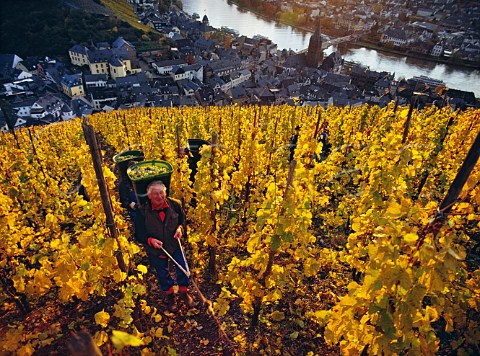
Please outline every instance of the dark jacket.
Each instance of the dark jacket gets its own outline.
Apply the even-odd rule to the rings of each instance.
[[[128,209],[129,211],[132,210],[130,206],[131,202],[138,203],[136,197],[133,186],[131,182],[126,180],[127,179],[122,179],[119,184],[119,194],[120,200],[122,207]]]
[[[290,149],[293,150],[296,148],[299,136],[299,134],[295,134],[291,136],[289,144]]]
[[[179,201],[167,197],[167,200],[169,207],[163,210],[165,214],[164,222],[160,218],[159,211],[153,211],[150,201],[149,201],[137,210],[135,225],[135,234],[136,240],[146,246],[146,252],[152,254],[160,256],[165,256],[165,253],[160,249],[156,249],[148,245],[148,238],[152,237],[162,241],[164,249],[171,255],[179,248],[179,243],[174,237],[175,232],[179,225],[183,224],[185,217]]]
[[[295,134],[290,138],[289,147],[290,151],[290,155],[289,160],[292,161],[294,157],[294,153],[297,146],[298,138],[299,138],[299,134]]]

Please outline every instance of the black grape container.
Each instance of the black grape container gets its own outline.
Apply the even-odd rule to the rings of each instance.
[[[190,177],[190,181],[193,183],[195,179],[195,175],[197,171],[197,165],[201,157],[200,150],[203,145],[210,145],[210,142],[205,140],[196,138],[187,139],[187,148],[190,153],[188,159],[188,164],[191,171]]]
[[[124,151],[119,153],[114,156],[113,155],[113,160],[116,165],[118,170],[123,177],[126,173],[127,169],[131,162],[139,162],[144,160],[144,155],[143,151],[139,150],[130,150],[128,151]]]

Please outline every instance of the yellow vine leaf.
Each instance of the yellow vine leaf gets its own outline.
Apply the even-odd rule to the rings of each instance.
[[[23,278],[23,276],[17,274],[12,277],[12,280],[14,284],[14,286],[18,293],[19,292],[24,292],[25,290],[25,282]]]
[[[18,350],[18,354],[21,355],[32,355],[34,353],[35,349],[30,343],[28,343]]]
[[[388,218],[396,219],[402,216],[402,206],[396,202],[392,202],[388,207],[384,216]]]
[[[12,229],[15,227],[16,221],[16,215],[14,214],[8,214],[10,215],[6,215],[5,220],[6,218],[6,223],[9,228]]]
[[[140,264],[140,265],[137,266],[137,270],[143,274],[146,274],[147,272],[148,271],[146,266]]]
[[[358,221],[355,221],[355,219],[351,226],[352,230],[354,230],[356,232],[360,232],[362,228],[362,224]]]
[[[427,319],[431,322],[434,322],[438,320],[439,316],[439,314],[436,308],[428,306],[426,308],[426,315]]]
[[[407,233],[409,234],[405,234],[404,237],[405,242],[410,243],[410,244],[416,242],[418,239],[418,235],[414,233]]]
[[[319,324],[324,326],[328,321],[330,318],[332,314],[332,311],[328,310],[319,310],[321,311],[317,311],[314,313],[316,320]]]
[[[56,249],[61,246],[62,242],[61,239],[55,239],[50,242],[50,246],[52,249]]]
[[[114,279],[116,283],[123,281],[127,276],[128,275],[120,270],[120,269],[116,269],[113,274]]]
[[[275,321],[281,321],[285,319],[285,314],[283,312],[275,311],[272,314],[271,312],[270,318]]]
[[[103,326],[101,327],[105,327],[107,326],[110,319],[110,315],[102,309],[103,310],[99,312],[94,315],[95,320],[96,324]]]
[[[135,336],[122,331],[114,330],[113,329],[111,339],[113,344],[116,348],[120,350],[124,348],[126,346],[135,346],[133,347],[145,345],[144,344],[142,340]]]
[[[105,331],[101,330],[101,331],[96,332],[94,336],[94,339],[97,346],[101,346],[102,345],[108,341],[108,335]]]
[[[458,253],[454,251],[451,247],[448,247],[447,252],[453,257],[458,260],[462,260],[465,259],[466,255],[467,254],[463,251]]]
[[[45,218],[45,226],[48,228],[55,226],[57,223],[57,218],[52,213],[48,213]]]
[[[163,337],[163,328],[160,327],[156,329],[155,334],[156,337],[159,338]]]

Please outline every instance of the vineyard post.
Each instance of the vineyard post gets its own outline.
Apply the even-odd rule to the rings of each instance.
[[[270,247],[268,253],[268,257],[267,266],[264,272],[259,279],[259,283],[265,290],[267,279],[271,274],[275,256],[277,252],[273,247],[273,242],[271,242]],[[251,321],[251,325],[254,327],[258,325],[258,321],[260,313],[262,307],[263,297],[254,296],[253,309],[254,310]],[[286,187],[283,196],[283,202],[285,202],[293,182],[294,174],[297,163],[295,159],[290,162],[289,169]],[[283,205],[278,216],[279,220],[281,219],[285,212],[285,206]]]
[[[305,115],[306,113],[306,116],[310,116],[313,110],[314,109],[310,106],[308,107],[307,108]]]
[[[181,140],[180,136],[181,126],[177,124],[176,129],[177,149],[177,159],[182,159],[183,154],[181,151],[181,146],[180,142]],[[182,210],[186,212],[186,203],[185,196],[183,193],[182,195],[181,201],[182,205]],[[187,239],[187,233],[186,218],[183,223],[183,230],[185,238]],[[180,175],[182,174],[181,169],[181,163],[179,162],[177,170],[178,174]]]
[[[165,149],[163,144],[163,140],[165,137],[165,126],[163,122],[161,125],[161,128],[159,132],[159,137],[161,156],[161,160],[166,160],[165,153]]]
[[[271,147],[270,145],[269,155],[266,172],[266,176],[268,176],[270,173],[270,168],[272,157],[276,143],[275,138],[276,138],[277,128],[280,117],[281,116],[276,115],[275,120],[274,126],[274,130],[272,136]]]
[[[149,111],[149,115],[148,115],[150,126],[153,126],[153,119],[152,114],[152,110],[150,107]]]
[[[317,138],[318,133],[321,117],[321,110],[318,114],[316,125],[313,138],[315,141]]]
[[[245,197],[243,207],[242,220],[244,223],[247,219],[246,212],[247,214],[247,205],[250,198],[251,181],[252,177],[252,173],[249,169],[247,180],[245,184]],[[237,155],[235,159],[235,164],[238,170],[239,161],[241,161],[240,156],[241,158],[242,138],[242,125],[241,118],[242,117],[238,116],[238,135],[237,139],[238,147]],[[252,143],[255,143],[255,138],[256,128],[254,123],[252,134]],[[257,111],[255,108],[253,121],[255,124],[257,115]],[[249,163],[250,165],[254,162],[250,161]]]
[[[210,275],[216,275],[216,257],[217,247],[209,245],[208,247],[209,253],[209,257],[208,270]],[[216,133],[212,133],[212,138],[211,142],[212,146],[212,153],[210,161],[211,173],[211,178],[215,181],[217,177],[214,174],[214,169],[213,167],[215,159],[216,148],[218,141],[218,137]],[[210,214],[213,224],[211,233],[213,234],[217,230],[216,207],[210,212]]]
[[[126,122],[126,116],[124,113],[122,123],[123,123],[125,130],[126,137],[127,139],[127,143],[129,147],[130,145],[130,141],[128,128]]]
[[[253,166],[253,162],[251,160],[249,161],[250,167],[246,183],[245,186],[245,195],[243,211],[242,216],[242,222],[246,222],[247,218],[247,214],[249,202],[252,186],[252,181],[253,181],[255,177],[255,173],[253,169],[250,168]],[[257,130],[256,126],[253,127],[251,143],[254,144],[256,139]],[[239,142],[239,157],[240,155],[240,140]],[[240,128],[239,130],[239,141],[240,139]]]
[[[139,144],[140,142],[139,146],[140,150],[144,151],[143,150],[142,139],[141,133],[139,128],[137,128],[138,140]]]
[[[443,146],[443,144],[448,134],[449,129],[452,124],[453,124],[454,120],[453,116],[451,117],[450,117],[445,129],[445,132],[443,136],[440,140],[432,154],[432,158],[430,160],[429,164],[426,168],[422,175],[416,194],[412,197],[414,201],[419,198],[425,184],[426,184],[428,177],[429,176],[431,167],[433,166]]]
[[[396,96],[394,107],[394,108],[393,112],[396,113],[398,107],[399,101],[399,96]]]
[[[313,136],[314,141],[318,140],[317,139],[317,136],[318,134],[321,117],[321,112],[318,113],[318,115],[315,130]],[[312,154],[310,159],[309,166],[310,167],[312,167],[313,166],[314,154]]]
[[[15,140],[17,149],[19,150],[21,149],[20,146],[17,135],[16,134],[15,130],[11,129],[11,133],[12,133]]]
[[[403,145],[406,141],[408,136],[408,132],[410,127],[412,113],[415,106],[418,98],[417,95],[413,95],[411,99],[410,104],[408,115],[406,121],[404,125],[404,130],[403,134],[402,143]]]
[[[238,148],[236,157],[235,158],[235,163],[238,170],[238,162],[240,162],[241,151],[242,137],[242,125],[241,127],[242,120],[240,114],[238,117],[238,129],[237,144],[238,144],[237,148]],[[233,122],[233,117],[232,120]]]
[[[477,162],[480,155],[480,132],[476,138],[465,159],[455,178],[450,187],[444,199],[440,205],[439,210],[444,214],[448,213],[460,194],[463,187],[471,173]]]
[[[177,147],[177,158],[181,158],[181,154],[180,149],[181,149],[180,142],[180,132],[181,128],[178,124],[176,127],[176,131]]]
[[[219,131],[218,136],[221,140],[222,136],[222,116],[220,116],[219,121]]]
[[[480,118],[480,114],[478,114],[475,116],[475,120],[473,121],[472,122],[469,127],[467,131],[466,129],[466,134],[462,140],[461,143],[462,147],[465,141],[465,136],[468,136],[473,128],[474,122],[478,122],[478,121]],[[457,111],[457,119],[458,117],[459,111]]]
[[[49,180],[47,180],[47,176],[44,169],[42,164],[38,156],[35,145],[35,141],[30,130],[30,127],[28,127],[28,131],[30,140],[31,140],[32,148],[34,155],[40,167],[40,169],[44,177],[47,186],[49,186]]]
[[[248,206],[250,198],[252,186],[252,181],[255,181],[255,170],[249,169],[249,172],[246,184],[245,185],[245,193],[244,206],[242,216],[242,222],[245,223],[247,219]],[[253,123],[252,140],[252,144],[254,144],[256,139],[256,135],[258,131],[258,123],[260,119],[257,120],[257,111],[259,119],[261,117],[260,113],[261,107],[258,107],[258,112],[256,107],[254,107],[254,118]],[[267,165],[267,171],[266,175],[268,175],[270,169]],[[251,168],[253,163],[251,160],[249,163]],[[239,141],[240,139],[240,126],[239,124]],[[275,135],[273,135],[273,140],[275,140]],[[240,142],[239,144],[239,153],[240,151]],[[271,157],[272,153],[271,151],[269,157]]]
[[[438,208],[436,216],[433,222],[429,223],[417,241],[417,248],[419,248],[423,243],[428,233],[432,232],[436,235],[446,220],[446,217],[458,198],[462,189],[475,166],[480,156],[480,133],[478,133],[476,138],[456,176],[451,184],[445,197]]]
[[[110,236],[116,240],[119,247],[115,254],[119,267],[122,272],[127,272],[127,268],[125,264],[122,252],[120,249],[119,235],[114,218],[113,210],[110,197],[103,173],[101,161],[101,155],[93,127],[87,123],[85,119],[83,120],[82,126],[87,143],[89,147],[100,192],[103,207],[106,218],[106,224],[109,230]]]

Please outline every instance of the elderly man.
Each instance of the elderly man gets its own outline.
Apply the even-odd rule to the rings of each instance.
[[[185,219],[185,215],[179,202],[167,196],[166,188],[162,181],[154,181],[148,185],[147,190],[148,201],[137,210],[135,225],[135,233],[137,241],[145,245],[146,250],[150,263],[155,267],[159,283],[161,288],[166,294],[165,300],[170,311],[174,312],[178,309],[175,301],[174,282],[169,272],[168,265],[168,258],[164,251],[167,251],[184,270],[186,270],[186,263],[178,240],[183,236],[183,229],[182,225]],[[192,298],[188,293],[187,288],[190,283],[189,277],[176,265],[176,273],[179,295],[186,305],[190,308],[194,307],[194,302]]]

